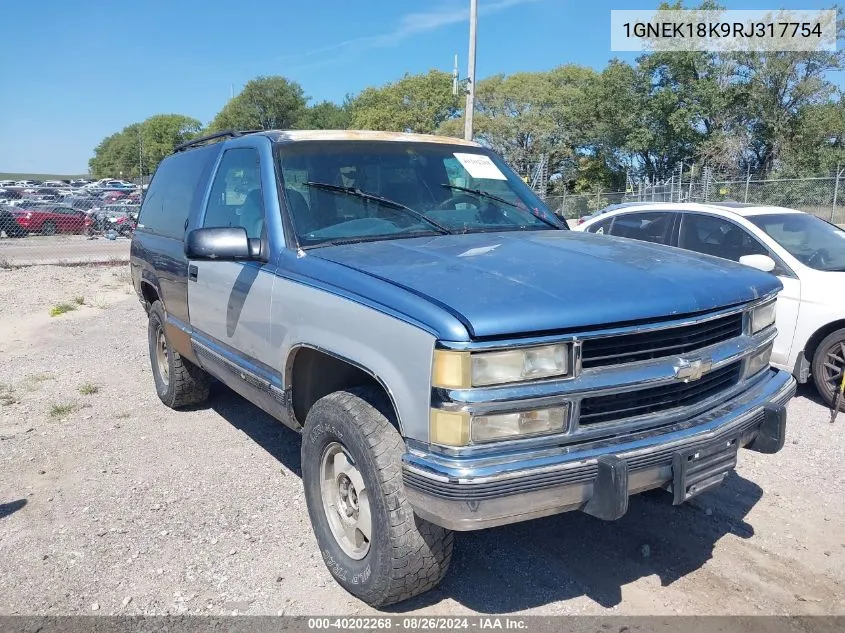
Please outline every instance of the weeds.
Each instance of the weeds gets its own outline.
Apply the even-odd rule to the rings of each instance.
[[[36,391],[41,387],[41,383],[55,379],[55,375],[48,372],[44,372],[27,376],[24,381],[25,387],[29,391]]]
[[[95,384],[90,382],[86,382],[79,386],[78,390],[80,394],[85,395],[91,395],[95,394],[99,392],[99,386]]]
[[[49,412],[50,417],[54,419],[61,419],[72,413],[78,409],[78,405],[75,403],[71,403],[57,404],[55,403],[51,405]]]
[[[61,303],[54,306],[50,309],[49,313],[51,317],[55,317],[63,314],[69,312],[73,311],[77,309],[76,305],[71,303]]]
[[[131,417],[131,413],[127,412],[123,412],[115,415],[115,419],[127,419]]]
[[[85,301],[85,297],[81,295],[77,295],[79,296],[75,296],[73,300],[75,304],[80,305],[84,305]]]
[[[21,401],[15,392],[13,385],[9,384],[0,385],[0,405],[7,406],[16,404]]]
[[[11,269],[15,267],[9,259],[5,257],[0,257],[0,269]]]

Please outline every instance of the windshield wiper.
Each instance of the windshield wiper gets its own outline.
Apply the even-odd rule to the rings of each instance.
[[[425,222],[436,229],[439,233],[448,235],[452,233],[447,228],[432,220],[422,213],[396,201],[372,193],[364,192],[357,188],[312,181],[308,181],[303,184],[308,186],[329,191],[337,192],[380,203],[385,206],[406,211],[410,215]]]
[[[449,184],[440,184],[441,187],[473,194],[480,197],[484,197],[490,199],[506,204],[515,208],[519,208],[518,205],[494,194],[479,189],[475,189]]]
[[[478,189],[474,189],[445,183],[440,185],[441,187],[469,193],[478,196],[494,200],[518,209],[523,210],[516,204],[494,194]],[[561,227],[550,221],[538,213],[528,210],[532,215],[546,224],[556,229],[560,229]]]

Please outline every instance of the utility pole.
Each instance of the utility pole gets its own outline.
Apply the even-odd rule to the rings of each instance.
[[[466,140],[471,140],[473,136],[473,116],[474,112],[475,76],[476,42],[477,14],[477,0],[470,0],[470,21],[469,44],[468,71],[468,87],[466,99],[465,118],[465,132],[464,136]]]
[[[139,184],[143,185],[143,164],[142,160],[143,152],[143,140],[142,129],[140,124],[138,128],[139,142]]]

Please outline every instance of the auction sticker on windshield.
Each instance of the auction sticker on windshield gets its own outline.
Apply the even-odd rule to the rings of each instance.
[[[454,153],[455,157],[467,171],[472,178],[485,179],[506,180],[506,177],[493,162],[488,156],[479,154],[459,153]]]

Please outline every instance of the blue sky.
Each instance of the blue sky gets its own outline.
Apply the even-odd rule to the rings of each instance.
[[[257,75],[281,74],[299,82],[313,100],[342,100],[345,94],[434,67],[450,72],[457,52],[462,75],[466,72],[469,0],[236,0],[144,0],[135,3],[98,0],[11,0],[4,2],[0,30],[0,86],[0,172],[85,173],[94,146],[107,135],[156,113],[183,113],[207,123],[226,102],[234,84],[235,90]],[[479,0],[477,78],[499,73],[547,69],[569,62],[601,68],[614,56],[630,59],[635,55],[610,52],[610,9],[652,9],[658,1],[618,0]],[[830,8],[830,0],[722,0],[728,8]]]

